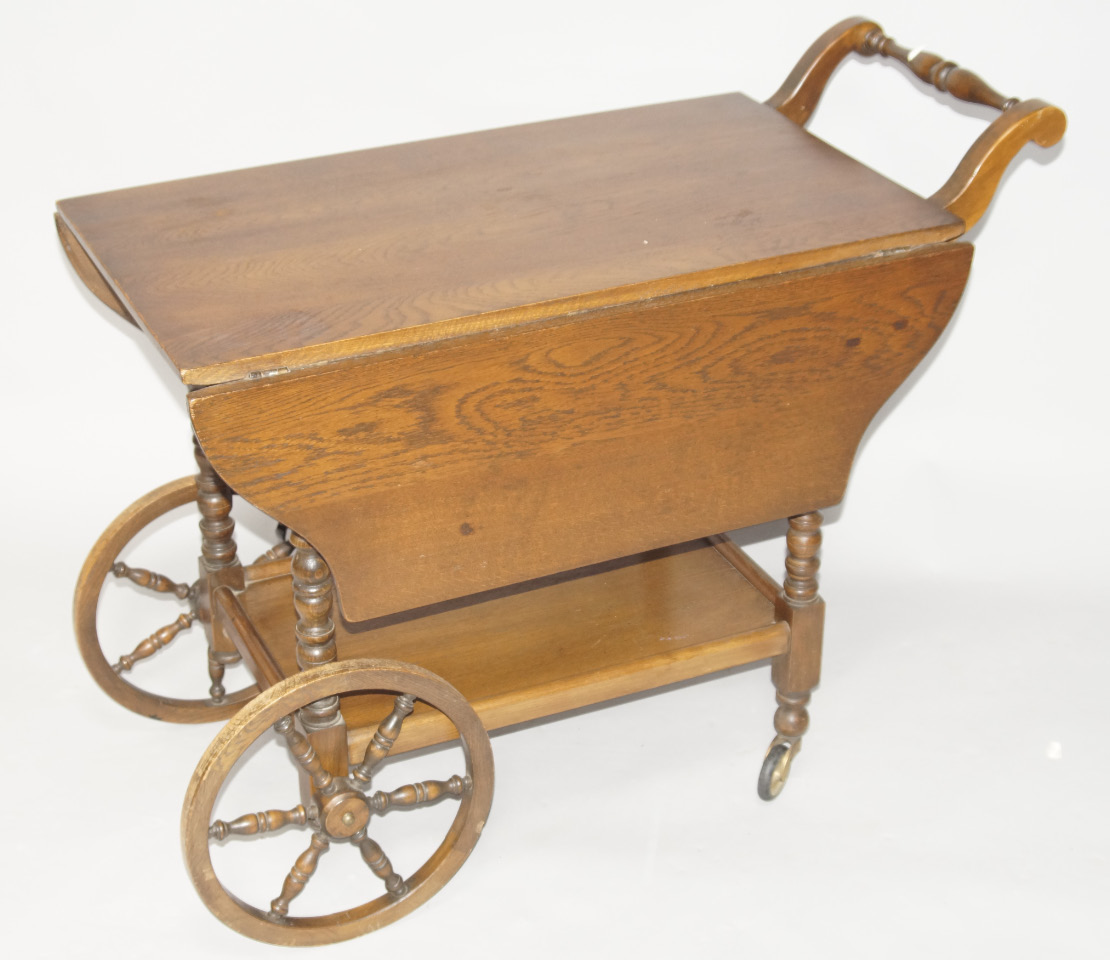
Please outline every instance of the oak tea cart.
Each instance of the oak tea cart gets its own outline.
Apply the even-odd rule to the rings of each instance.
[[[819,675],[824,604],[816,592],[821,509],[841,500],[856,447],[871,418],[938,339],[965,287],[973,248],[959,239],[983,213],[1007,164],[1028,140],[1051,146],[1065,130],[1062,111],[1041,101],[1004,99],[971,73],[928,53],[909,53],[868,20],[848,19],[821,36],[766,104],[731,94],[458,136],[75,198],[58,203],[57,230],[74,269],[98,298],[151,336],[187,387],[199,473],[154,490],[122,513],[92,550],[76,588],[75,627],[84,662],[104,692],[136,713],[173,722],[228,721],[202,758],[186,795],[181,827],[187,868],[205,904],[229,926],[265,942],[312,945],[380,928],[424,902],[456,872],[477,841],[491,808],[494,765],[487,731],[759,660],[769,660],[779,708],[757,790],[768,800],[781,790],[808,724],[807,704]],[[1001,110],[938,193],[923,199],[807,134],[804,126],[835,66],[850,53],[893,58],[942,92]],[[267,902],[248,903],[221,884],[210,853],[215,846],[288,828],[304,830],[302,850]],[[285,806],[221,820],[213,806],[233,766],[273,729],[292,758]],[[198,578],[180,583],[122,559],[128,543],[165,512],[195,500],[202,519]],[[178,598],[180,615],[136,646],[101,645],[96,607],[110,582]],[[354,844],[372,874],[362,906],[303,916],[295,901],[333,845]],[[208,679],[195,700],[171,698],[143,688],[144,662],[189,629],[206,636]],[[417,864],[378,841],[377,824],[434,804],[455,809],[442,843]],[[463,760],[447,777],[378,788],[388,756],[458,740]],[[721,532],[789,517],[785,582],[779,585]],[[238,557],[232,495],[251,501],[289,533],[253,564]],[[225,667],[243,661],[254,679],[246,689],[224,689]]]

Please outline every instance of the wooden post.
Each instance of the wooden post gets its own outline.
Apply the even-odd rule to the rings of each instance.
[[[223,680],[226,666],[238,662],[240,657],[232,641],[214,628],[211,610],[211,596],[216,587],[225,585],[237,591],[244,590],[244,577],[234,537],[235,520],[231,517],[232,492],[215,471],[194,435],[194,455],[198,468],[196,480],[198,508],[201,514],[199,526],[201,531],[200,588],[197,600],[198,616],[204,626],[209,644],[208,667],[211,684],[209,693],[213,702],[220,703],[225,695]]]
[[[291,532],[290,541],[294,548],[291,562],[294,603],[298,617],[295,629],[298,665],[304,670],[336,661],[335,626],[331,618],[334,584],[330,569],[326,562],[307,540]],[[309,740],[324,766],[333,776],[346,777],[348,770],[348,749],[345,723],[339,709],[339,697],[335,695],[312,702],[299,711],[299,719]]]
[[[202,518],[199,524],[202,536],[202,564],[206,572],[216,572],[238,565],[237,548],[234,538],[235,520],[230,516],[232,491],[218,476],[194,436],[194,457],[198,466],[197,485],[197,502]]]
[[[776,615],[790,624],[791,634],[788,650],[772,661],[772,679],[775,686],[778,705],[774,720],[776,732],[780,738],[793,742],[799,740],[806,732],[809,722],[807,707],[811,690],[819,683],[825,606],[817,591],[818,553],[820,549],[822,515],[818,512],[811,512],[790,518],[787,539],[786,576]]]

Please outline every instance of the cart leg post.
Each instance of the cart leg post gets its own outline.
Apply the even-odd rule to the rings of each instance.
[[[328,564],[308,541],[291,531],[290,540],[294,548],[291,561],[294,601],[298,617],[296,628],[297,661],[302,671],[336,661],[335,626],[331,618],[333,602],[334,582]],[[324,766],[334,777],[345,777],[348,772],[348,744],[345,722],[339,708],[338,695],[315,700],[299,711],[299,719],[308,739]],[[311,783],[302,778],[302,792],[308,801]]]
[[[231,516],[232,492],[215,471],[194,435],[194,457],[198,466],[196,499],[201,518],[200,594],[198,598],[198,616],[204,625],[209,644],[208,666],[211,683],[210,696],[217,703],[223,699],[225,692],[223,681],[226,666],[238,662],[240,657],[232,641],[213,626],[210,598],[217,586],[226,585],[237,591],[244,589],[244,576],[234,537],[235,521]]]
[[[759,795],[766,800],[774,799],[782,789],[809,723],[807,707],[812,689],[819,683],[824,617],[824,602],[817,593],[818,554],[821,543],[821,514],[815,511],[790,518],[787,539],[786,576],[778,604],[777,616],[790,624],[791,632],[788,650],[772,661],[772,676],[778,705],[774,718],[776,736],[765,757],[759,780]]]

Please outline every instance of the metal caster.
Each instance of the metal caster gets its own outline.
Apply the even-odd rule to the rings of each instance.
[[[774,800],[781,792],[787,780],[793,760],[800,748],[800,741],[792,741],[776,738],[767,751],[758,780],[757,789],[759,797],[766,801]]]

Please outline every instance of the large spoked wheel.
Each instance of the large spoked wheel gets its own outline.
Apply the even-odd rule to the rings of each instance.
[[[79,578],[74,600],[74,627],[81,655],[94,680],[113,699],[130,710],[151,718],[184,723],[224,720],[234,714],[242,704],[259,693],[256,685],[217,698],[180,699],[152,693],[126,678],[136,666],[142,673],[142,661],[164,648],[197,621],[197,584],[176,583],[164,576],[142,569],[130,567],[119,559],[128,544],[147,526],[169,511],[194,501],[197,494],[194,477],[185,477],[159,487],[130,506],[111,524],[90,552]],[[152,634],[128,652],[133,642],[120,649],[121,656],[110,658],[103,649],[97,626],[97,612],[103,587],[110,577],[129,580],[138,587],[177,600],[187,607],[171,623]],[[204,643],[204,653],[198,655],[198,686],[205,674],[203,666],[208,646]]]
[[[208,908],[229,927],[260,941],[285,945],[311,945],[335,942],[373,931],[406,915],[441,889],[466,860],[484,828],[491,805],[494,779],[491,744],[482,723],[463,696],[438,676],[413,665],[387,660],[346,660],[314,668],[279,682],[246,706],[227,724],[202,757],[187,792],[182,817],[182,838],[186,862],[193,882]],[[391,713],[382,719],[361,763],[350,767],[345,778],[329,774],[296,724],[296,711],[315,700],[343,694],[369,691],[396,695]],[[294,761],[313,781],[312,799],[295,806],[246,814],[233,819],[213,819],[213,810],[235,763],[249,751],[252,765],[262,760],[267,745],[252,746],[273,727]],[[401,733],[404,720],[412,711],[417,700],[447,716],[458,733],[464,767],[447,778],[409,782],[390,790],[370,792],[371,779]],[[236,836],[284,834],[284,827],[300,828],[302,834],[290,848],[301,851],[289,868],[283,877],[274,875],[253,904],[225,888],[213,864],[213,848],[233,843]],[[408,853],[383,840],[383,815],[397,810],[407,827],[422,825],[409,819],[414,808],[438,807],[438,811],[423,810],[420,822],[451,813],[444,805],[457,804],[443,840],[421,863],[410,860],[411,870],[402,863]],[[306,904],[302,916],[294,899],[306,888],[324,854],[337,845],[350,844],[361,856],[336,857],[333,879],[341,877],[339,890],[351,903]],[[285,801],[298,797],[296,768],[285,770]],[[246,762],[236,769],[230,791],[249,778]],[[264,848],[250,845],[249,852],[260,858],[278,840],[263,840]],[[357,864],[358,873],[342,875],[343,862]],[[385,772],[397,779],[392,761]]]

